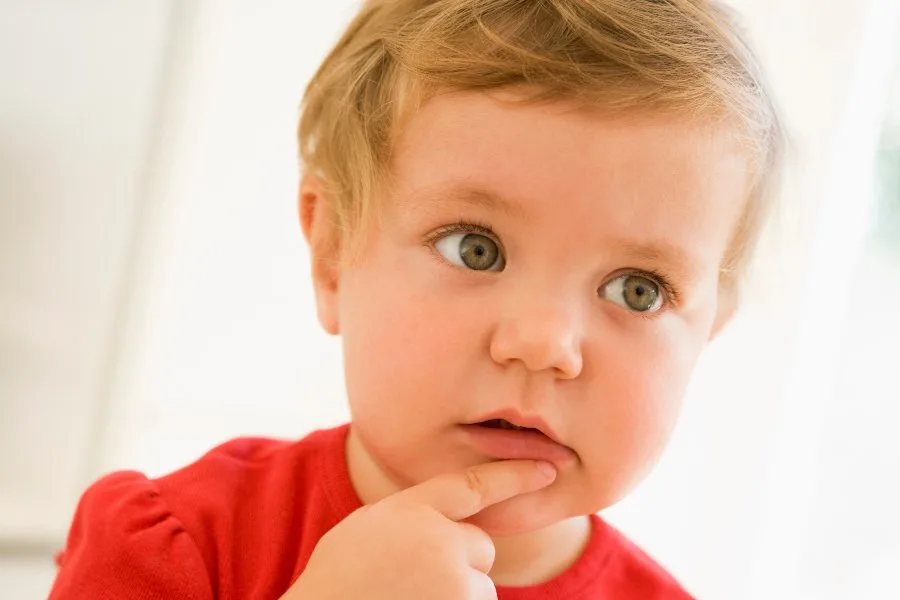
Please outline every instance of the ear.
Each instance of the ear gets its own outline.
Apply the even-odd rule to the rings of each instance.
[[[311,175],[305,175],[301,180],[299,192],[299,213],[302,230],[310,249],[311,263],[311,271],[316,299],[318,319],[323,328],[329,333],[335,335],[339,334],[339,288],[341,264],[340,247],[340,236],[321,180]]]
[[[738,309],[740,293],[737,281],[720,280],[719,285],[716,316],[708,338],[711,342],[720,334],[731,321]]]

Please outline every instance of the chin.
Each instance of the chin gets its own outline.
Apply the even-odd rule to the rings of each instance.
[[[493,537],[498,537],[521,534],[545,528],[575,515],[575,513],[570,514],[554,503],[549,490],[542,490],[528,494],[522,495],[487,508],[465,521],[477,526]]]

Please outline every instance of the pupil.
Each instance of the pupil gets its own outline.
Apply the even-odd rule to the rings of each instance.
[[[630,308],[640,312],[644,312],[653,308],[659,296],[659,290],[655,283],[644,277],[635,275],[627,278],[624,285],[624,299]]]

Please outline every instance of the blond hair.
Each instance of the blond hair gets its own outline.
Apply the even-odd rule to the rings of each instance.
[[[389,178],[391,152],[404,120],[433,95],[443,90],[478,91],[522,88],[524,102],[569,100],[614,111],[658,110],[734,122],[747,144],[752,173],[744,213],[722,265],[724,277],[735,279],[750,256],[774,197],[783,153],[784,133],[758,64],[732,14],[718,2],[700,0],[367,0],[311,80],[304,96],[298,135],[302,161],[307,172],[318,176],[326,187],[332,216],[343,235],[364,231],[379,195]]]

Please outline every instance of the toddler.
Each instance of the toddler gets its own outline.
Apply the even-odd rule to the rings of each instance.
[[[595,513],[617,502],[645,476],[666,444],[698,355],[729,321],[739,303],[741,280],[773,198],[782,155],[783,131],[753,55],[726,8],[706,0],[368,0],[305,90],[299,131],[303,170],[299,193],[300,222],[310,248],[318,318],[326,331],[342,337],[351,423],[292,442],[244,438],[226,443],[179,471],[154,480],[136,472],[115,472],[89,487],[79,503],[51,595],[52,600],[171,600],[492,599],[691,598],[673,577]]]

